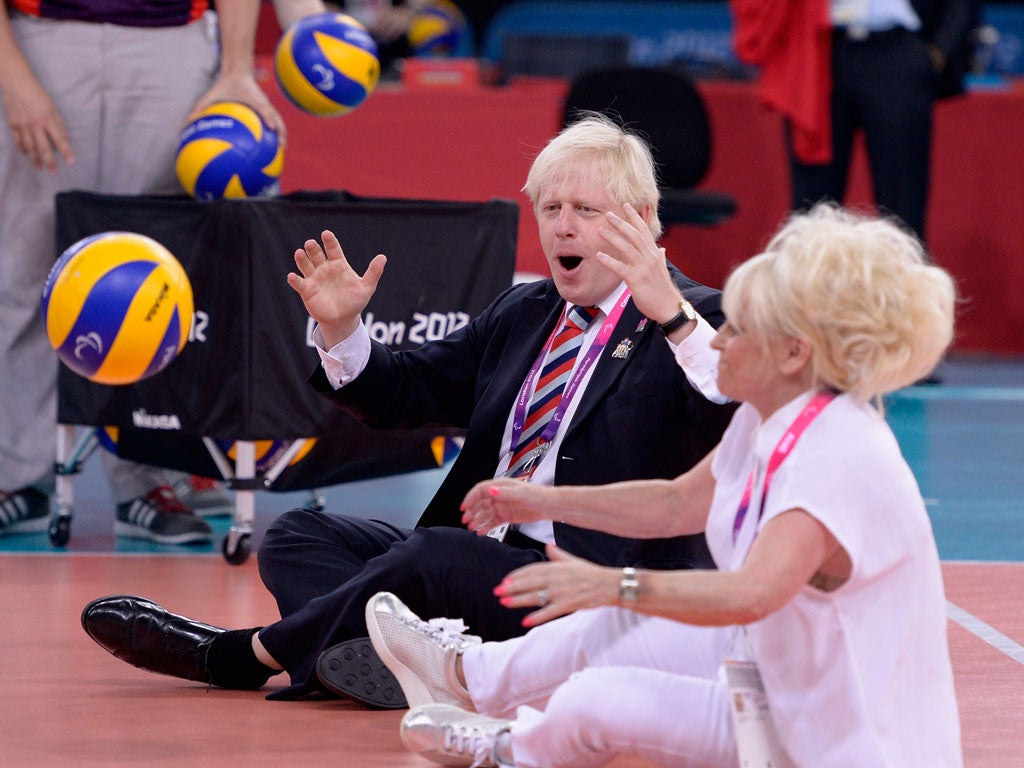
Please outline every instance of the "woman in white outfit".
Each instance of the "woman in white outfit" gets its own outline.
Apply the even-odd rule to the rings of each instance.
[[[716,337],[719,391],[743,403],[717,448],[693,470],[671,481],[639,481],[595,487],[540,487],[509,480],[480,483],[465,499],[463,521],[482,533],[499,523],[554,519],[622,535],[659,537],[704,531],[719,571],[665,572],[599,567],[552,549],[550,562],[515,570],[494,591],[506,606],[539,606],[525,621],[539,626],[520,639],[481,645],[419,621],[393,595],[379,594],[367,607],[368,626],[379,653],[400,680],[412,708],[402,723],[406,745],[433,760],[450,765],[594,766],[628,753],[670,766],[794,765],[803,768],[957,768],[962,765],[958,719],[946,633],[945,601],[937,551],[920,491],[880,410],[882,395],[919,380],[934,368],[952,339],[955,288],[947,272],[928,263],[918,241],[892,223],[823,205],[790,219],[762,253],[739,267],[726,282],[723,304],[728,320]]]

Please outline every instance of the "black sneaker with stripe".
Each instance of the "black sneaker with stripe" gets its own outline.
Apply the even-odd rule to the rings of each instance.
[[[211,542],[213,538],[213,532],[209,525],[181,502],[169,486],[158,486],[145,495],[117,505],[116,517],[114,529],[116,536],[145,539],[162,544],[185,544]]]
[[[0,535],[46,531],[49,523],[49,496],[33,488],[25,488],[20,490],[8,493],[0,492]]]

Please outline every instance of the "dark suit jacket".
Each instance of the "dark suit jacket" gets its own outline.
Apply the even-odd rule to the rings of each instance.
[[[463,448],[417,525],[424,526],[461,526],[459,504],[474,483],[494,477],[509,412],[528,371],[565,306],[551,279],[510,287],[466,327],[414,351],[396,352],[374,342],[368,367],[352,382],[334,392],[320,368],[311,379],[316,389],[371,427],[392,428],[444,425],[467,429]],[[710,403],[692,387],[676,363],[661,331],[629,302],[596,367],[563,440],[555,471],[556,485],[600,484],[629,479],[675,477],[699,461],[717,444],[734,408]],[[609,565],[634,564],[657,568],[712,567],[702,535],[642,542],[555,523],[556,542],[566,551]],[[677,281],[697,310],[715,326],[722,322],[718,292],[696,283],[674,270]],[[634,346],[625,360],[611,356],[622,339],[629,339]]]

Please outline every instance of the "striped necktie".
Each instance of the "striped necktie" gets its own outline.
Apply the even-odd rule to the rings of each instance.
[[[518,444],[513,452],[506,477],[529,477],[537,464],[532,453],[544,440],[543,433],[559,404],[583,341],[583,334],[598,312],[598,308],[573,305],[568,314],[565,324],[551,342],[527,410],[525,421]]]

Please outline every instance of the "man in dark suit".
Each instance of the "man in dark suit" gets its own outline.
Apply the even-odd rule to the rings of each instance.
[[[793,209],[802,210],[825,198],[842,202],[846,193],[854,136],[863,130],[876,204],[882,212],[896,215],[924,240],[929,186],[934,101],[961,93],[969,56],[970,33],[977,23],[978,0],[891,0],[872,2],[857,0],[729,0],[736,22],[734,27],[737,56],[760,67],[762,100],[785,116],[787,149],[790,162]]]
[[[606,565],[658,568],[712,567],[702,536],[640,542],[556,523],[530,525],[481,538],[461,526],[460,502],[477,481],[504,474],[546,484],[576,484],[675,476],[700,460],[718,441],[732,411],[714,387],[717,355],[709,346],[714,333],[706,318],[721,321],[717,292],[693,282],[671,267],[655,241],[661,230],[653,164],[646,144],[597,114],[569,126],[544,149],[532,165],[525,189],[533,203],[552,279],[511,287],[466,327],[413,351],[395,353],[371,340],[360,319],[384,270],[385,256],[377,255],[361,276],[349,266],[337,238],[328,231],[295,253],[298,272],[287,277],[318,326],[314,335],[323,363],[310,380],[319,391],[370,425],[386,429],[441,424],[466,428],[465,445],[414,530],[353,517],[293,509],[269,528],[259,551],[260,574],[277,601],[283,619],[263,628],[225,631],[176,616],[141,598],[120,596],[93,601],[82,614],[86,632],[118,657],[146,669],[233,688],[257,688],[281,668],[289,671],[293,685],[271,696],[288,699],[322,688],[378,707],[404,707],[404,698],[365,638],[364,606],[378,590],[395,592],[422,616],[460,615],[486,640],[521,635],[523,613],[502,609],[491,591],[508,571],[545,558],[545,542]]]

